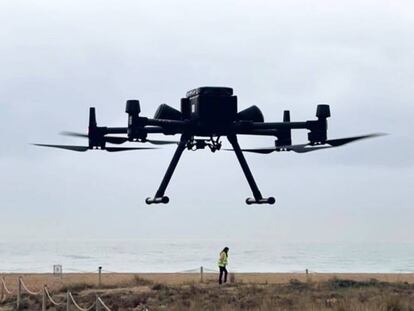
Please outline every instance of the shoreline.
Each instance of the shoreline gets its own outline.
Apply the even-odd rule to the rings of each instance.
[[[317,273],[313,272],[307,273],[233,273],[229,272],[236,282],[256,284],[287,284],[293,280],[304,282],[321,282],[333,279],[343,279],[355,281],[369,281],[374,279],[381,282],[414,284],[414,273]],[[5,282],[11,291],[17,289],[17,280],[21,276],[28,287],[37,290],[46,285],[52,290],[59,290],[66,286],[76,284],[85,284],[93,286],[97,286],[99,282],[99,277],[98,273],[63,273],[61,276],[50,273],[0,273],[0,278],[4,278]],[[102,286],[121,286],[138,278],[156,283],[171,285],[178,285],[201,282],[201,273],[112,273],[107,272],[101,274],[101,282]],[[203,274],[203,282],[213,282],[217,280],[218,273],[207,272]]]

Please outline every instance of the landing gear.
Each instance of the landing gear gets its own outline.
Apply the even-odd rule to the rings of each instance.
[[[169,202],[169,198],[166,196],[164,196],[167,187],[176,167],[183,152],[188,142],[188,136],[183,134],[178,145],[173,157],[162,181],[156,193],[154,198],[147,198],[146,201],[147,204],[159,204],[161,203],[166,204]]]
[[[235,152],[243,171],[251,189],[253,194],[254,198],[247,198],[245,203],[249,205],[254,204],[275,204],[275,197],[263,198],[263,197],[258,187],[250,170],[246,160],[243,154],[237,139],[237,135],[228,135],[228,139],[232,146]]]
[[[192,139],[188,141],[187,146],[186,146],[188,150],[195,151],[199,149],[205,149],[206,147],[210,148],[211,151],[214,152],[221,149],[222,144],[220,140],[220,136],[215,138],[211,136],[210,139],[196,139],[192,138]]]
[[[161,204],[159,203],[167,204],[169,201],[169,197],[165,196],[161,196],[163,197],[159,197],[149,198],[151,197],[146,198],[145,202],[149,205],[152,204]]]
[[[246,204],[250,205],[253,204],[269,204],[273,205],[275,203],[275,199],[274,197],[270,197],[268,198],[264,198],[257,200],[253,198],[247,198],[246,200]]]
[[[207,146],[213,152],[221,149],[220,137],[207,139],[194,139],[193,137],[183,134],[168,168],[162,181],[154,197],[155,198],[148,198],[144,201],[148,204],[166,204],[169,202],[169,198],[165,194],[166,189],[183,152],[186,148],[194,151],[200,149],[205,149]],[[255,181],[240,147],[238,143],[236,135],[228,135],[227,138],[232,145],[244,173],[251,189],[253,194],[253,198],[247,198],[245,203],[249,205],[254,204],[275,204],[275,198],[273,197],[263,198],[263,197]]]

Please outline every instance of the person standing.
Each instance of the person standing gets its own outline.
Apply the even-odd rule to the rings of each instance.
[[[219,284],[222,284],[223,282],[223,274],[224,276],[224,283],[228,282],[227,281],[227,278],[228,272],[226,268],[226,267],[228,263],[228,253],[229,249],[230,248],[226,247],[220,252],[218,264],[219,268]]]

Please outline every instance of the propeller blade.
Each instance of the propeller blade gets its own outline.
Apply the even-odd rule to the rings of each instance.
[[[126,143],[124,142],[128,141],[128,139],[127,137],[123,137],[109,136],[104,136],[105,141],[109,143],[116,144],[121,144]]]
[[[43,147],[47,147],[63,149],[80,152],[84,152],[88,150],[89,148],[90,147],[82,146],[64,145],[59,145],[41,144],[34,144],[32,145]]]
[[[277,150],[273,147],[269,147],[271,148],[266,148],[248,149],[242,149],[242,151],[254,153],[265,154],[269,154]],[[234,151],[234,149],[224,149],[222,150],[229,151]]]
[[[383,133],[375,133],[372,134],[343,138],[327,140],[324,145],[318,145],[316,146],[308,144],[289,145],[285,146],[265,148],[247,149],[242,149],[243,151],[262,154],[269,154],[276,151],[283,151],[281,150],[292,151],[298,153],[305,153],[319,150],[332,148],[337,147],[356,141],[364,139],[377,137],[387,135]],[[224,149],[227,150],[234,150],[232,149]]]
[[[105,141],[109,143],[116,144],[121,144],[128,141],[128,138],[124,137],[110,136],[104,136]],[[156,140],[147,139],[147,140],[141,142],[143,143],[147,142],[156,145],[162,145],[173,144],[177,144],[180,142],[176,141],[172,141]]]
[[[351,137],[336,139],[331,139],[326,141],[326,143],[334,147],[340,146],[359,140],[364,139],[377,137],[387,135],[383,133],[376,133],[372,134],[364,135]]]
[[[299,145],[292,145],[276,147],[263,148],[247,149],[242,149],[242,151],[244,151],[254,153],[265,154],[269,154],[276,151],[283,151],[281,150],[288,151],[293,151],[299,153],[303,153],[316,150],[316,149],[333,148],[331,147],[308,147],[307,148],[308,144],[301,144]]]
[[[155,145],[162,145],[173,144],[177,144],[180,142],[176,141],[172,141],[156,140],[148,139],[144,142],[148,142]]]
[[[79,137],[88,138],[88,135],[83,133],[67,131],[64,131],[60,133],[61,135],[75,137]]]
[[[128,137],[108,136],[104,136],[103,138],[106,142],[114,144],[122,144],[128,141]],[[156,145],[160,145],[177,144],[180,142],[176,141],[156,140],[149,139],[145,139],[147,140],[141,142],[147,142]],[[68,131],[64,131],[59,134],[66,136],[76,137],[89,138],[88,134],[81,133],[77,132]]]
[[[290,146],[292,147],[287,149],[290,151],[292,151],[298,153],[305,153],[313,151],[315,151],[323,149],[334,148],[331,146],[319,146],[315,147],[309,146],[311,147],[299,146]]]
[[[125,147],[106,147],[105,150],[109,152],[129,151],[136,150],[145,150],[156,149],[158,148],[148,147],[129,147],[131,148]]]
[[[104,136],[104,140],[109,143],[116,144],[121,144],[129,140],[125,137],[109,136]],[[77,137],[88,138],[90,137],[86,134],[80,133],[78,132],[64,131],[59,134],[66,136]]]
[[[88,150],[88,149],[93,150],[105,150],[109,152],[128,151],[137,150],[141,150],[156,149],[158,148],[150,147],[129,147],[131,148],[125,147],[107,147],[103,149],[90,149],[89,147],[85,146],[62,145],[41,144],[34,144],[32,145],[43,147],[47,147],[56,148],[74,151],[80,152],[84,152]]]
[[[305,153],[318,150],[332,148],[342,146],[349,143],[360,140],[370,138],[387,135],[386,134],[380,133],[375,133],[373,134],[364,135],[335,139],[331,139],[326,141],[324,145],[322,145],[314,146],[309,144],[297,145],[287,146],[287,149],[298,153]],[[325,144],[329,145],[331,146],[325,146],[327,145]]]

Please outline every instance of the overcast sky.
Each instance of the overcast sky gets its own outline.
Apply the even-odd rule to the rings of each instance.
[[[414,241],[413,210],[414,160],[413,118],[414,114],[414,6],[412,1],[186,1],[182,0],[120,1],[10,1],[0,3],[0,125],[2,140],[0,152],[0,238],[179,238],[268,239],[276,241]],[[329,138],[385,131],[389,136],[368,140],[337,149],[306,154],[276,153],[267,156],[250,154],[246,156],[263,195],[276,197],[276,206],[248,206],[243,202],[251,193],[235,155],[229,152],[212,153],[208,151],[185,152],[166,193],[170,198],[170,204],[146,206],[144,200],[155,193],[174,151],[174,145],[159,150],[113,154],[102,152],[77,153],[55,149],[43,149],[30,146],[31,142],[78,144],[87,143],[80,139],[58,136],[61,130],[87,131],[88,107],[96,106],[99,125],[126,127],[125,100],[137,98],[141,101],[143,115],[152,117],[159,104],[166,103],[179,108],[179,100],[190,88],[206,86],[232,86],[242,109],[254,104],[261,108],[267,121],[281,121],[284,109],[290,109],[293,121],[314,119],[317,103],[330,103],[332,116],[329,120]],[[243,147],[273,146],[273,138],[240,138]],[[306,131],[294,134],[295,143],[306,142]]]

